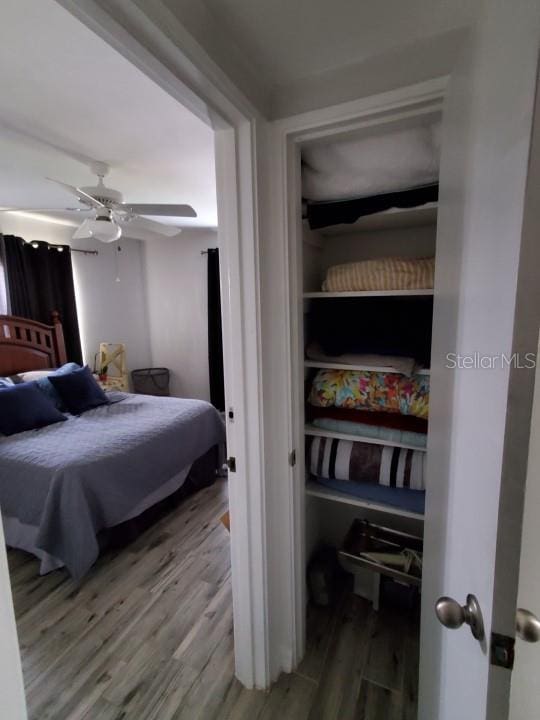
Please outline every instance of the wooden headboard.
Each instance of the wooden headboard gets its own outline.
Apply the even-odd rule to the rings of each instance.
[[[66,354],[63,331],[58,312],[52,312],[53,325],[48,325],[16,316],[0,315],[0,376],[7,376],[26,371],[58,367],[66,362]]]

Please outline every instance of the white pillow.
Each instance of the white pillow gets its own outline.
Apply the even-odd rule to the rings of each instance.
[[[27,382],[34,381],[47,377],[56,370],[52,369],[37,370],[20,373],[18,375],[23,382]]]

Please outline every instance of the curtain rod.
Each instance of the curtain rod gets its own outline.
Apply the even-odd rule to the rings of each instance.
[[[81,253],[85,255],[98,255],[100,251],[96,250],[85,250],[81,249],[71,248],[71,252],[76,252]]]
[[[81,253],[85,255],[96,255],[100,254],[98,250],[87,250],[74,248],[67,246],[70,252],[76,252]],[[40,242],[43,243],[43,241],[31,240],[33,241],[27,241],[23,240],[23,244],[32,246],[34,248],[38,248]],[[66,246],[62,245],[57,245],[49,243],[46,243],[49,250],[56,249],[61,252]]]

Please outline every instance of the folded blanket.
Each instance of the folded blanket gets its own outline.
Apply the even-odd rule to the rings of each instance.
[[[427,419],[429,398],[429,375],[414,375],[410,378],[398,374],[363,371],[319,370],[314,378],[308,400],[311,405],[322,407],[334,406],[355,409],[374,410],[413,416]]]
[[[423,515],[425,511],[425,491],[406,488],[389,487],[361,482],[353,482],[312,476],[312,480],[328,489],[349,495],[373,503],[382,504],[418,514]]]
[[[374,129],[360,137],[340,139],[330,143],[310,145],[302,149],[302,192],[306,199],[324,201],[351,198],[357,198],[403,190],[436,182],[439,174],[440,130],[440,120],[430,124],[423,123],[413,127],[390,129],[386,127],[379,130]]]
[[[380,258],[333,266],[329,268],[322,286],[322,291],[333,292],[356,291],[378,291],[424,289],[432,289],[434,285],[434,258]]]
[[[353,482],[377,484],[388,487],[405,488],[416,490],[425,490],[425,455],[423,451],[320,437],[313,437],[308,450],[308,464],[310,472],[317,477]]]
[[[371,425],[420,434],[426,434],[428,429],[428,423],[426,419],[419,418],[409,415],[402,415],[398,413],[381,412],[377,411],[344,408],[332,406],[326,407],[319,407],[308,404],[306,410],[306,418],[308,422],[313,422],[317,419],[333,419],[347,423]]]
[[[313,420],[312,425],[323,430],[344,434],[376,439],[390,444],[395,443],[410,445],[421,448],[425,448],[427,443],[427,435],[422,433],[418,433],[373,425],[353,422],[342,421],[330,418],[318,418]]]
[[[336,362],[341,364],[360,365],[370,366],[374,368],[383,368],[392,370],[408,376],[412,375],[416,365],[415,359],[411,358],[376,354],[350,353],[346,353],[342,355],[327,355],[317,343],[310,343],[306,349],[306,358],[316,361],[332,363],[330,362]]]

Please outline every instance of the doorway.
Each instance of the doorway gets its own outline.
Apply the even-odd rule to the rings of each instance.
[[[231,457],[231,472],[234,476],[230,497],[232,536],[231,560],[233,568],[233,610],[238,620],[234,625],[236,674],[246,686],[265,686],[269,683],[266,635],[266,606],[264,600],[264,564],[261,560],[264,544],[264,523],[252,523],[252,517],[261,516],[260,503],[252,491],[255,486],[263,483],[263,462],[259,380],[260,328],[257,310],[258,272],[255,249],[257,230],[254,215],[251,173],[238,157],[250,155],[254,141],[251,117],[232,112],[226,113],[222,102],[223,115],[201,103],[197,103],[197,111],[215,132],[216,163],[218,176],[229,189],[226,195],[219,198],[222,297],[223,301],[224,353],[226,385],[227,429],[228,450]],[[179,81],[174,93],[175,99],[193,106],[193,94]],[[99,29],[93,23],[92,28],[110,40],[110,25],[105,22]],[[124,46],[116,49],[133,58],[133,47],[127,40],[128,49]],[[9,588],[7,574],[2,573],[2,584]],[[244,197],[240,203],[238,188]],[[141,47],[140,59],[146,57]],[[160,83],[167,85],[162,75]]]
[[[416,713],[418,657],[413,648],[419,643],[418,602],[414,600],[414,587],[386,582],[387,574],[364,573],[361,579],[353,566],[342,561],[350,552],[346,546],[355,521],[369,522],[372,528],[383,527],[405,534],[407,544],[414,544],[423,538],[423,511],[410,507],[393,508],[372,498],[367,500],[347,495],[343,482],[338,490],[329,488],[333,481],[314,482],[313,452],[323,457],[322,439],[335,443],[365,440],[351,436],[351,423],[347,434],[334,420],[306,421],[304,407],[313,383],[319,383],[319,371],[357,372],[369,369],[362,365],[347,367],[335,358],[305,354],[313,350],[314,322],[329,322],[336,338],[335,322],[325,321],[328,314],[320,309],[325,303],[359,303],[351,312],[361,312],[361,303],[376,301],[352,297],[356,293],[342,293],[347,299],[331,298],[332,293],[321,293],[320,285],[327,269],[333,265],[382,255],[436,257],[435,239],[437,205],[432,203],[401,212],[367,216],[355,225],[338,225],[316,232],[306,229],[306,209],[301,190],[302,156],[305,148],[323,148],[329,143],[341,142],[386,130],[425,124],[441,117],[446,83],[442,80],[360,103],[344,118],[330,115],[322,122],[316,113],[280,123],[277,132],[282,150],[275,176],[282,172],[288,177],[285,187],[275,188],[287,210],[285,243],[290,264],[289,275],[292,445],[296,452],[296,464],[291,470],[289,498],[294,526],[294,571],[289,580],[295,589],[294,634],[297,656],[311,658],[314,645],[339,643],[338,638],[321,640],[320,614],[327,612],[313,605],[313,587],[304,579],[317,570],[320,546],[332,548],[337,555],[338,575],[344,568],[349,574],[345,599],[337,600],[337,605],[350,602],[356,607],[355,615],[384,620],[383,627],[364,630],[373,637],[384,636],[389,627],[393,629],[385,645],[378,658],[379,668],[392,666],[396,677],[383,676],[370,665],[378,651],[370,648],[352,691],[369,708],[371,687],[375,684],[384,695],[378,699],[388,711],[406,700],[412,718]],[[373,617],[360,603],[377,607],[380,599],[383,607]],[[432,290],[417,293],[419,306],[433,294]],[[403,451],[420,454],[421,450],[404,442]],[[394,590],[405,590],[396,609]],[[322,685],[316,704],[325,705],[324,689]],[[343,713],[347,704],[348,693],[344,691]],[[336,306],[333,311],[340,314],[344,305]],[[363,656],[358,647],[355,656],[360,661]],[[352,593],[352,576],[358,585]],[[406,439],[415,443],[414,433]],[[366,639],[362,651],[370,646]],[[331,430],[324,422],[333,423]]]

